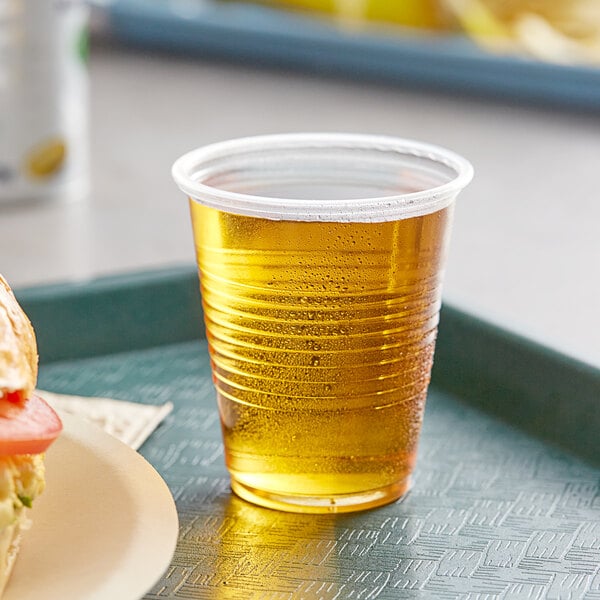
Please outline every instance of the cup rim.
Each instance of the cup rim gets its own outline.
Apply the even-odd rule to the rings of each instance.
[[[178,187],[189,197],[204,205],[231,213],[277,220],[365,222],[398,220],[435,212],[451,204],[459,193],[473,179],[473,168],[470,162],[458,154],[441,146],[405,138],[382,135],[343,133],[289,133],[242,137],[209,144],[187,152],[174,162],[171,173]],[[417,159],[421,158],[453,170],[456,177],[440,185],[417,191],[392,195],[345,199],[303,199],[254,195],[226,190],[203,183],[199,179],[200,167],[208,162],[226,158],[234,154],[263,150],[274,151],[293,148],[302,149],[355,149],[392,152]]]

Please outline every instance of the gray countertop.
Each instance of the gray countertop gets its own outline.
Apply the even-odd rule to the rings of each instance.
[[[181,153],[205,143],[238,136],[289,131],[353,131],[398,135],[447,146],[469,158],[475,166],[476,178],[459,199],[445,284],[446,301],[596,366],[600,366],[600,257],[598,171],[600,164],[600,120],[597,113],[584,114],[397,87],[233,64],[126,50],[104,41],[93,46],[91,57],[91,127],[92,193],[86,201],[0,207],[0,270],[16,288],[44,283],[86,279],[99,275],[193,263],[194,256],[186,202],[169,177],[171,164]]]

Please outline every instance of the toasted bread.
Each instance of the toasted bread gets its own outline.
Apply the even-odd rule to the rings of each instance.
[[[19,305],[10,287],[4,278],[0,274],[0,397],[10,393],[17,394],[19,398],[28,398],[32,393],[37,382],[38,359],[36,339],[31,323]]]

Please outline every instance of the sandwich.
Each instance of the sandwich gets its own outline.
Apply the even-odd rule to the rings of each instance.
[[[38,360],[36,340],[32,325],[20,306],[5,279],[0,274],[0,596],[10,576],[19,548],[22,532],[30,526],[28,511],[45,487],[44,452],[58,436],[63,428],[60,418],[48,404],[34,392],[37,380]]]

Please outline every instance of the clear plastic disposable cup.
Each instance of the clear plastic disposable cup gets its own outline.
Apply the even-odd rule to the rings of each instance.
[[[414,466],[434,352],[444,267],[455,198],[472,177],[472,167],[464,158],[439,147],[393,137],[328,133],[263,136],[212,144],[184,155],[173,166],[173,178],[189,198],[208,343],[222,427],[226,462],[235,494],[266,507],[302,512],[347,512],[381,505],[395,500],[408,490]]]

